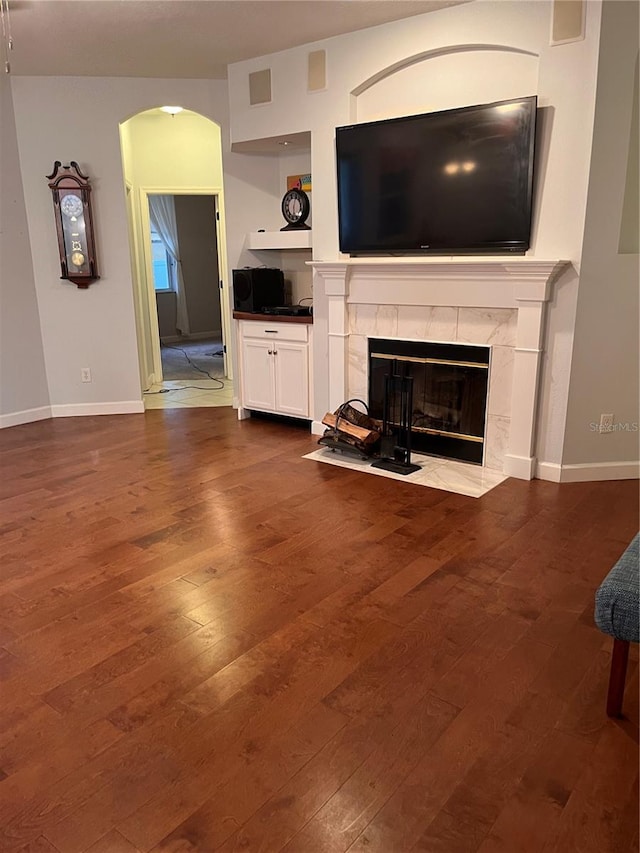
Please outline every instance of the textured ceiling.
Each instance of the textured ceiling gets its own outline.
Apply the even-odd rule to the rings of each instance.
[[[9,0],[10,20],[14,44],[10,57],[12,75],[167,77],[171,78],[225,78],[227,64],[321,39],[458,4],[469,0]]]

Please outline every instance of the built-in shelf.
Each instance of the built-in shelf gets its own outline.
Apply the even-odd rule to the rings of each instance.
[[[283,134],[276,136],[232,142],[231,149],[234,153],[249,153],[268,154],[281,156],[286,153],[294,153],[307,152],[310,159],[311,145],[311,131]]]
[[[247,248],[251,250],[256,250],[273,249],[277,250],[296,249],[312,249],[312,230],[303,230],[277,231],[266,231],[250,232],[247,236]]]

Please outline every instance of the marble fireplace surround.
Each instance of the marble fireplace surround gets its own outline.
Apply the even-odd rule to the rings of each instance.
[[[334,410],[350,396],[366,395],[366,337],[435,340],[454,343],[491,344],[492,349],[485,465],[519,479],[532,479],[535,468],[535,431],[544,337],[545,307],[557,277],[568,265],[567,261],[525,258],[363,258],[330,262],[312,261],[314,290],[323,289],[327,300],[327,344],[329,368],[329,410]],[[314,431],[322,432],[322,424],[314,424]]]

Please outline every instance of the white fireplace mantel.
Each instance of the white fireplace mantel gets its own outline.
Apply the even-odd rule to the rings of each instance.
[[[553,283],[569,265],[568,261],[513,257],[451,258],[432,257],[428,258],[356,258],[337,261],[309,261],[314,271],[314,288],[322,287],[327,298],[327,323],[329,370],[329,403],[332,411],[347,398],[347,376],[349,333],[348,306],[352,304],[481,308],[508,308],[518,310],[514,362],[512,404],[508,448],[504,465],[504,473],[522,479],[532,479],[535,468],[534,444],[540,369],[543,349],[545,304],[550,298]]]
[[[348,302],[366,304],[422,305],[496,308],[515,308],[520,300],[543,302],[549,300],[551,284],[569,262],[539,260],[522,257],[503,259],[487,258],[438,258],[383,259],[373,258],[352,259],[335,262],[313,261],[309,263],[325,282],[325,292],[329,295],[346,295]]]

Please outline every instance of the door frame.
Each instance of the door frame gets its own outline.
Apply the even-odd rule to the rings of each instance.
[[[221,313],[224,373],[233,382],[233,362],[230,357],[231,349],[231,322],[230,289],[226,280],[227,261],[226,252],[226,234],[224,220],[224,201],[222,187],[198,187],[144,186],[138,188],[138,208],[140,220],[140,247],[143,262],[138,267],[143,274],[139,283],[140,299],[148,314],[153,375],[154,381],[159,382],[162,378],[162,365],[160,339],[150,242],[150,220],[148,199],[149,195],[204,195],[214,197],[214,203],[216,219],[214,223],[217,247],[219,280],[218,285]]]
[[[149,356],[149,348],[151,344],[151,336],[147,332],[149,325],[149,308],[146,289],[143,285],[146,274],[142,268],[141,263],[143,252],[141,245],[138,209],[138,198],[133,185],[130,181],[125,180],[125,199],[126,205],[131,269],[132,274],[138,356],[141,390],[143,391],[151,386],[155,380],[152,360]]]

